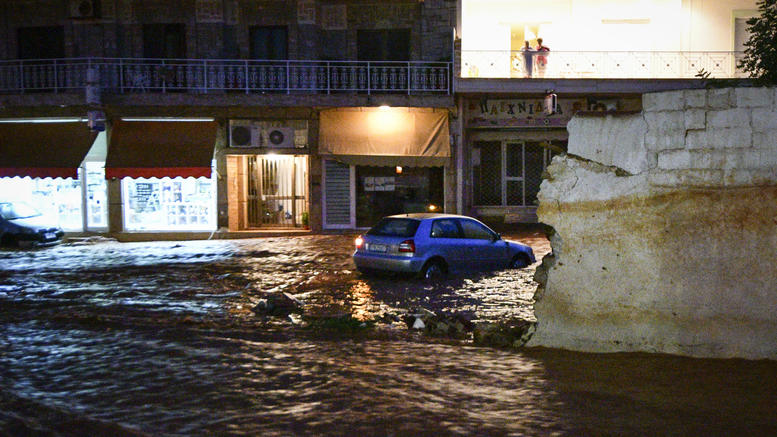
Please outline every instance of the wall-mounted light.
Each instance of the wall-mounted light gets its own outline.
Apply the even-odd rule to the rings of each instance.
[[[398,174],[402,174],[403,170],[402,166],[396,166],[396,173]]]
[[[546,115],[555,115],[558,111],[557,95],[555,94],[553,90],[546,90],[546,95],[544,99],[544,111]]]

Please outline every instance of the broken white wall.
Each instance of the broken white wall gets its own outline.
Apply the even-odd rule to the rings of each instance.
[[[552,241],[554,256],[547,259],[538,271],[539,287],[535,311],[539,326],[528,344],[588,351],[650,351],[709,357],[777,358],[777,241],[777,90],[768,88],[739,88],[683,91],[648,94],[643,97],[643,113],[629,116],[577,117],[570,122],[569,156],[556,157],[540,190],[539,220],[556,229]]]

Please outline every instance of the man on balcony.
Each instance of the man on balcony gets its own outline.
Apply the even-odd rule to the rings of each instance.
[[[524,58],[525,76],[526,78],[530,78],[532,75],[534,49],[531,48],[529,41],[525,41],[525,46],[521,50]]]

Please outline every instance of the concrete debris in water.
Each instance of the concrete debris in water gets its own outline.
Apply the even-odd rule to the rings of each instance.
[[[259,314],[278,316],[286,316],[292,313],[302,312],[304,303],[288,293],[285,293],[271,294],[266,297],[259,300],[252,310],[256,314],[261,315]]]
[[[435,336],[445,336],[453,338],[464,338],[473,328],[473,324],[471,320],[474,314],[467,312],[448,313],[444,312],[437,313],[421,308],[419,310],[406,316],[405,322],[410,329],[424,330],[425,333]]]
[[[520,319],[512,319],[507,321],[496,323],[481,323],[476,325],[474,329],[473,336],[474,344],[481,346],[516,348],[522,347],[533,335],[536,328],[536,323]]]

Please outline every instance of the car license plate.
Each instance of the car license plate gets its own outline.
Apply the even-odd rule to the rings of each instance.
[[[47,232],[49,233],[44,233],[44,238],[47,239],[54,239],[56,238],[56,234],[51,232]]]
[[[370,246],[370,250],[374,252],[386,252],[387,250],[387,246],[383,244],[371,244]]]

